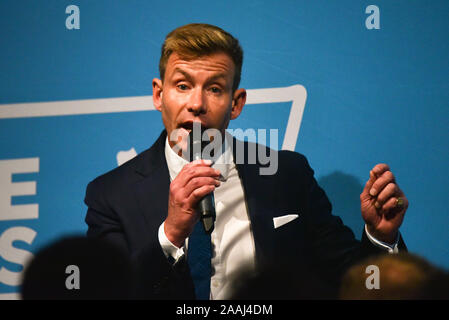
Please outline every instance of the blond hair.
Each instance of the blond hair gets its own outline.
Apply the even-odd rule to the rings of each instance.
[[[183,58],[190,59],[194,59],[203,56],[209,55],[214,53],[223,52],[229,55],[233,61],[235,66],[235,70],[233,82],[233,92],[237,89],[240,82],[242,64],[243,62],[243,51],[237,39],[227,32],[216,26],[207,24],[194,23],[179,27],[168,34],[162,46],[159,68],[160,76],[163,82],[168,58],[174,51]]]

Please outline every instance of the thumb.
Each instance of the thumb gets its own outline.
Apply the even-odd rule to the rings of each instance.
[[[368,181],[367,181],[360,197],[361,197],[362,200],[367,200],[371,199],[370,191],[373,185],[377,178],[376,174],[371,170],[370,173],[370,177]]]

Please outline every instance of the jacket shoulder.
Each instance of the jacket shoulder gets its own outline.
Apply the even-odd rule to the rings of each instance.
[[[287,172],[287,174],[291,173],[302,174],[312,171],[313,175],[313,171],[309,165],[307,158],[302,154],[297,152],[286,150],[281,150],[278,152],[279,170],[282,172]]]
[[[119,166],[97,177],[88,184],[87,192],[92,189],[99,188],[110,190],[113,188],[121,188],[134,182],[143,176],[147,175],[153,170],[160,165],[161,161],[164,161],[163,149],[165,140],[165,132],[164,130],[153,145],[133,158]]]
[[[97,177],[88,183],[86,191],[86,196],[96,194],[99,192],[104,193],[109,193],[115,190],[120,190],[128,185],[134,181],[140,176],[137,170],[140,166],[148,157],[149,148],[143,152],[139,154],[125,163]]]
[[[280,150],[279,152],[278,150],[279,156],[279,158],[283,163],[288,164],[300,164],[307,165],[308,167],[308,162],[306,157],[302,154],[294,151],[286,150]]]

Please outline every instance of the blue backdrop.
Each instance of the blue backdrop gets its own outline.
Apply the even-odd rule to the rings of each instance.
[[[449,167],[448,137],[449,119],[449,1],[422,1],[222,1],[121,1],[1,0],[0,5],[0,290],[3,298],[14,298],[18,292],[23,265],[38,249],[63,235],[86,232],[84,220],[86,208],[83,202],[85,187],[91,179],[117,166],[117,152],[133,149],[138,153],[149,147],[163,128],[159,112],[151,110],[151,80],[158,75],[160,47],[167,33],[178,26],[193,22],[203,22],[218,25],[238,37],[245,51],[241,86],[252,90],[252,100],[231,128],[279,128],[279,149],[287,135],[295,142],[291,148],[307,156],[319,182],[333,203],[334,210],[360,238],[363,226],[359,208],[359,195],[372,167],[379,162],[388,163],[411,204],[400,230],[410,250],[445,268],[449,267],[448,231],[449,219],[447,202]],[[292,87],[301,89],[298,94],[268,101],[259,89]],[[300,131],[285,132],[290,120]]]

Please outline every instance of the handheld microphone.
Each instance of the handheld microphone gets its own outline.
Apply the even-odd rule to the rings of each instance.
[[[208,194],[199,201],[197,205],[197,209],[200,215],[200,219],[202,222],[204,230],[207,234],[211,234],[214,228],[214,223],[216,217],[214,195],[212,191],[210,194]],[[206,141],[202,141],[202,134],[201,125],[194,123],[192,131],[189,134],[189,146],[190,150],[189,154],[191,155],[191,161],[202,159],[202,153],[204,148],[209,143]]]

